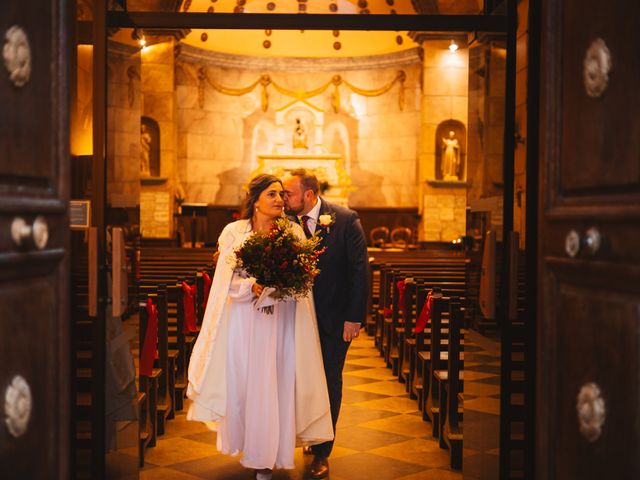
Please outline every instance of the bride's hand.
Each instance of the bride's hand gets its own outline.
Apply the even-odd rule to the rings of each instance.
[[[258,298],[261,295],[264,288],[263,286],[257,283],[254,283],[252,287],[252,291]]]

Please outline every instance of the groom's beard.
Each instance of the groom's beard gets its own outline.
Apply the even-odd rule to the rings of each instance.
[[[286,215],[291,216],[297,216],[302,210],[302,208],[298,209],[297,211],[286,205],[284,211]]]

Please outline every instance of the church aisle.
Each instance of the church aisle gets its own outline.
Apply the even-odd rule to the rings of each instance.
[[[382,480],[462,479],[462,473],[449,470],[449,451],[440,449],[436,440],[431,438],[430,425],[422,421],[414,400],[410,400],[402,385],[393,377],[374,347],[372,338],[363,335],[350,346],[344,373],[344,395],[336,442],[330,461],[331,480],[362,480],[374,478]],[[215,447],[215,433],[208,431],[204,424],[185,421],[186,408],[167,424],[166,434],[159,439],[156,447],[146,450],[146,464],[139,478],[158,480],[168,479],[177,480],[215,479],[221,480],[252,479],[252,473],[241,466],[238,459],[217,453]],[[296,469],[275,471],[273,479],[305,479],[311,457],[298,448],[295,455]]]

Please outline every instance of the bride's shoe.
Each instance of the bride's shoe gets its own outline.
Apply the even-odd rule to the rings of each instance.
[[[260,470],[256,470],[255,472],[255,476],[256,480],[271,480],[272,478],[272,470],[270,469],[262,469]]]

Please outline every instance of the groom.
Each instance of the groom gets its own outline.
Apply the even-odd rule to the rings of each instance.
[[[313,291],[334,430],[338,419],[342,397],[342,373],[348,348],[352,339],[358,337],[361,326],[365,323],[369,284],[368,261],[365,235],[356,212],[344,207],[328,203],[318,196],[318,180],[315,175],[303,169],[292,170],[284,180],[285,200],[285,211],[301,224],[307,237],[316,234],[322,238],[320,247],[326,247],[326,251],[319,258],[320,275],[315,279]],[[334,445],[332,440],[312,447],[314,457],[311,467],[311,478],[317,479],[326,477],[329,472],[328,458]]]

